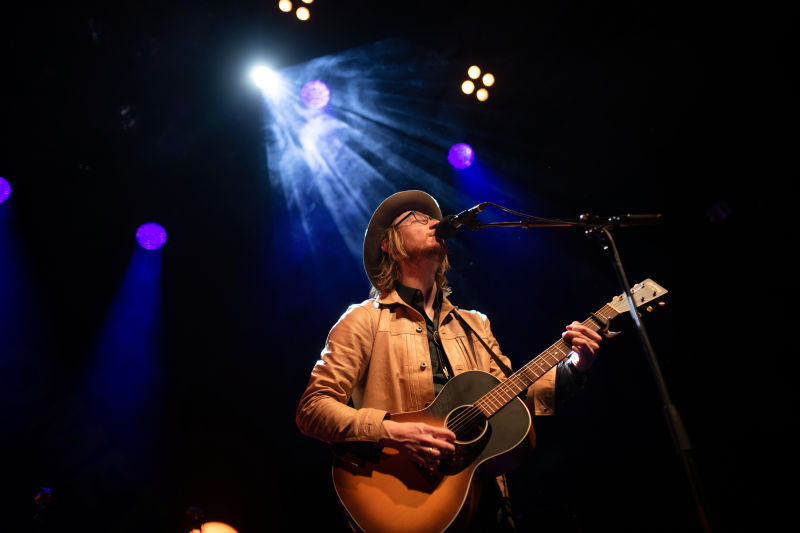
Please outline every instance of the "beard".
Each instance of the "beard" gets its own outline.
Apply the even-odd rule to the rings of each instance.
[[[427,243],[413,250],[406,249],[406,251],[409,255],[409,259],[416,261],[424,259],[439,263],[443,262],[447,254],[447,248],[443,240],[438,239],[433,243]]]

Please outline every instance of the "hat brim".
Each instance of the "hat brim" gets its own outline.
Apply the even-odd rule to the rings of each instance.
[[[397,216],[404,212],[412,210],[424,213],[438,220],[442,220],[442,215],[440,207],[434,198],[426,192],[418,190],[410,190],[396,193],[385,199],[374,212],[368,225],[365,235],[363,249],[363,261],[366,274],[373,286],[377,285],[376,281],[381,258],[381,238],[384,232],[391,224]]]

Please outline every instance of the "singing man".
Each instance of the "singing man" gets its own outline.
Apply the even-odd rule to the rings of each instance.
[[[363,247],[363,265],[373,288],[369,299],[349,307],[332,328],[297,409],[296,422],[302,433],[331,444],[358,443],[363,447],[392,448],[423,469],[434,471],[455,449],[456,435],[444,425],[392,420],[392,414],[424,410],[450,379],[466,371],[481,370],[503,380],[507,378],[490,351],[507,367],[511,367],[491,331],[489,318],[478,312],[458,309],[450,300],[451,291],[445,274],[449,268],[446,243],[434,233],[443,216],[436,200],[424,191],[410,190],[390,195],[375,210],[366,230]],[[602,336],[575,321],[561,334],[573,351],[570,361],[558,364],[527,389],[524,402],[535,416],[553,415],[559,400],[572,394],[595,359]],[[480,504],[469,512],[470,531],[514,531],[505,479],[501,476],[491,482],[474,482],[481,490]]]

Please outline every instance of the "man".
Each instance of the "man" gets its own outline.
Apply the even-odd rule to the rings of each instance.
[[[390,414],[421,410],[430,404],[448,379],[467,370],[484,370],[503,380],[506,376],[488,351],[493,351],[504,365],[510,366],[509,360],[501,354],[486,316],[474,311],[457,310],[447,297],[450,292],[445,274],[449,266],[444,242],[434,234],[442,216],[438,203],[423,191],[402,191],[384,200],[373,214],[365,235],[363,251],[364,267],[373,287],[371,299],[349,307],[332,329],[297,409],[297,425],[303,433],[329,443],[371,442],[380,447],[390,446],[427,469],[436,468],[442,458],[454,450],[455,434],[447,428],[418,422],[393,421]],[[574,321],[561,336],[573,347],[572,363],[553,368],[529,388],[525,401],[535,415],[553,414],[557,399],[567,394],[593,362],[601,336]],[[479,513],[478,520],[495,521],[507,502],[505,483],[501,478]]]

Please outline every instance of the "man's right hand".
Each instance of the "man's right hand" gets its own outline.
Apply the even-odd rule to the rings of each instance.
[[[379,441],[380,445],[394,448],[406,455],[413,461],[427,468],[434,468],[438,465],[443,453],[454,452],[456,447],[452,444],[456,437],[454,433],[448,429],[419,422],[397,422],[386,418],[381,424]]]

